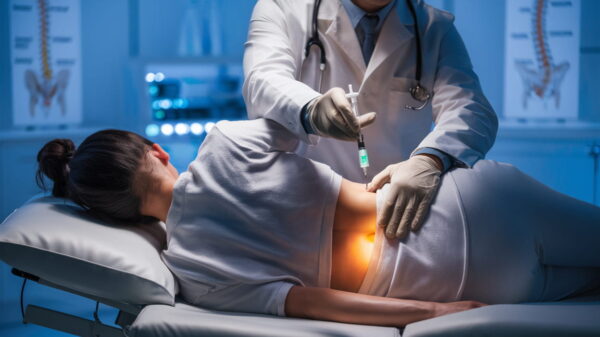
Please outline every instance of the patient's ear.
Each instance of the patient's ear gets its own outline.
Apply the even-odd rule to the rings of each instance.
[[[163,165],[164,165],[168,164],[170,157],[168,153],[158,144],[154,143],[151,148],[150,153],[152,155],[160,160]]]

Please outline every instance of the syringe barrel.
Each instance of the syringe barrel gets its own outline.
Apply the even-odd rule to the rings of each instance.
[[[359,164],[366,176],[366,170],[369,166],[368,154],[364,142],[364,138],[362,132],[359,131],[359,138],[357,139],[358,147]],[[358,108],[357,101],[358,93],[353,91],[351,83],[348,87],[349,91],[345,98],[350,98],[351,107],[354,114],[358,119]]]
[[[368,153],[367,152],[366,147],[364,143],[364,138],[362,134],[362,132],[357,140],[358,147],[359,163],[361,168],[365,168],[369,167]]]
[[[359,148],[358,155],[359,153],[359,163],[361,168],[365,168],[369,167],[368,153],[367,152],[366,148],[362,147],[364,148]]]

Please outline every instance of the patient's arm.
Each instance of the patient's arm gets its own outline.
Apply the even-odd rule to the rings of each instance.
[[[295,286],[290,289],[285,302],[285,312],[288,317],[294,317],[333,321],[349,323],[388,326],[404,326],[410,323],[447,314],[466,310],[482,306],[483,304],[472,301],[466,301],[446,303],[440,303],[380,297],[325,288]]]

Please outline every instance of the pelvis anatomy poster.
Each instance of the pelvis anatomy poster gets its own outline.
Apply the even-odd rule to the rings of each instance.
[[[22,126],[76,124],[81,122],[82,99],[81,78],[80,0],[10,0],[10,42],[13,94],[13,124]]]
[[[579,89],[580,21],[580,0],[506,0],[506,44],[504,98],[504,115],[508,118],[561,119],[572,120],[578,118]]]

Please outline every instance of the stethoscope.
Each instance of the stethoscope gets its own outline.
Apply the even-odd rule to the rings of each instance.
[[[432,96],[432,94],[424,87],[420,84],[422,69],[422,59],[420,35],[417,20],[416,12],[411,0],[406,0],[414,22],[417,51],[416,56],[416,62],[415,79],[417,84],[409,89],[409,92],[414,99],[422,103],[420,106],[415,106],[405,105],[405,109],[414,110],[420,110],[425,107]],[[317,24],[318,22],[318,14],[321,3],[321,0],[315,0],[315,4],[313,8],[312,25],[312,35],[307,41],[305,48],[305,58],[308,58],[311,48],[315,45],[320,51],[320,59],[319,68],[321,74],[319,84],[319,92],[321,92],[321,87],[323,75],[323,71],[325,70],[327,61],[326,56],[325,49],[322,42],[319,37]]]

